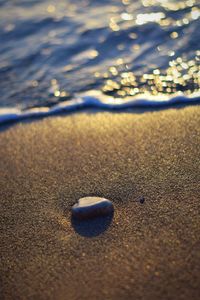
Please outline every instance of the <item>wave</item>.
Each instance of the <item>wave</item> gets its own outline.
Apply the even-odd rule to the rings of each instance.
[[[75,112],[81,110],[94,109],[108,111],[133,111],[137,108],[150,109],[162,108],[179,105],[187,105],[193,104],[200,103],[200,92],[195,92],[192,96],[188,97],[181,95],[177,95],[171,98],[165,98],[165,96],[149,97],[145,94],[133,99],[129,98],[127,99],[115,98],[105,95],[99,91],[90,91],[81,95],[77,95],[74,99],[62,102],[50,107],[36,107],[24,110],[17,108],[0,108],[0,125],[11,122],[16,122],[25,119],[33,118],[37,118],[65,113]]]

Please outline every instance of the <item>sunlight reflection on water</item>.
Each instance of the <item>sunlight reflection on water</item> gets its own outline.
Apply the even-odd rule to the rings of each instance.
[[[35,106],[50,106],[62,101],[72,99],[74,95],[91,90],[99,90],[107,95],[120,98],[133,97],[148,93],[153,96],[165,95],[169,97],[176,95],[183,94],[187,96],[199,91],[200,82],[199,71],[200,50],[199,29],[200,6],[196,0],[172,1],[147,0],[139,1],[120,0],[112,1],[93,1],[87,0],[77,1],[63,0],[53,1],[21,0],[10,2],[2,0],[0,4],[0,22],[1,26],[0,35],[1,48],[0,53],[0,83],[1,93],[0,106],[20,107],[25,108]]]

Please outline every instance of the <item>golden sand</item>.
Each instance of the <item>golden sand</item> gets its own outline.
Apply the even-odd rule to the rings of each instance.
[[[199,299],[200,291],[200,192],[199,187],[200,175],[200,108],[198,106],[179,109],[172,109],[159,112],[138,114],[113,114],[109,113],[79,114],[62,117],[49,118],[30,123],[14,125],[0,133],[0,173],[0,299],[114,299],[150,299],[154,300],[169,299]],[[109,227],[101,234],[91,238],[79,234],[72,225],[70,208],[79,198],[90,195],[102,196],[113,201],[115,212]],[[139,202],[140,197],[145,197],[144,205]]]

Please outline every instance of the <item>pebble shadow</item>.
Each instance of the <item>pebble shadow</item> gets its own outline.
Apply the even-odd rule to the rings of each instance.
[[[76,218],[72,216],[71,219],[72,226],[77,233],[82,236],[90,238],[95,237],[105,232],[109,227],[112,222],[112,221],[114,214],[114,210],[113,212],[108,215],[109,216],[104,216],[96,217],[91,219],[83,220],[79,220]]]

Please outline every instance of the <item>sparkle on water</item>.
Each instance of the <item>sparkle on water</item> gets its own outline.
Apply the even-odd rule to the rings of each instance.
[[[199,91],[200,81],[200,43],[198,38],[200,13],[200,6],[197,0],[183,0],[179,1],[165,0],[153,0],[131,1],[127,0],[107,1],[94,1],[88,0],[74,1],[70,0],[46,1],[19,1],[15,3],[2,0],[0,16],[2,48],[0,62],[0,85],[2,96],[0,106],[14,106],[16,101],[18,105],[23,107],[43,105],[47,103],[49,105],[72,98],[74,94],[96,89],[115,98],[132,97],[142,94],[155,96],[164,95],[169,96],[179,94],[190,95],[195,92]]]

